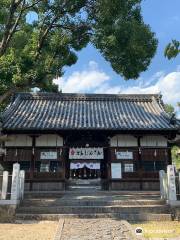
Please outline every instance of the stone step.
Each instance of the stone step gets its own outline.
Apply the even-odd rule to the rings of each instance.
[[[164,205],[147,205],[149,206],[143,205],[139,206],[129,205],[116,205],[112,206],[63,206],[54,206],[46,207],[41,206],[33,207],[32,206],[26,207],[20,207],[17,209],[17,213],[21,213],[40,214],[53,214],[57,213],[62,214],[89,214],[94,213],[92,214],[105,213],[137,213],[135,214],[144,213],[157,213],[155,214],[162,213],[169,213],[169,207]]]
[[[59,198],[65,195],[68,196],[72,197],[87,196],[94,197],[103,196],[101,197],[106,196],[106,197],[110,196],[110,197],[115,195],[120,196],[124,199],[160,199],[160,195],[158,191],[144,191],[140,192],[134,191],[107,191],[97,190],[95,193],[91,191],[92,192],[87,192],[83,190],[82,190],[79,192],[71,190],[71,191],[65,190],[67,191],[26,191],[24,197],[25,195],[25,199],[32,198]]]
[[[24,195],[24,199],[39,198],[60,198],[67,192],[63,191],[27,191],[29,192],[25,192]]]
[[[88,191],[69,191],[63,192],[65,191],[59,192],[35,192],[25,192],[24,198],[25,200],[38,199],[64,199],[64,196],[66,196],[66,199],[70,199],[75,200],[79,199],[84,200],[90,200],[94,201],[99,200],[111,200],[115,199],[126,200],[135,200],[133,201],[142,200],[161,200],[159,194],[147,195],[149,194],[143,194],[139,195],[127,193],[121,193],[103,192],[97,190],[92,192],[92,188],[91,191],[87,192]]]
[[[80,185],[78,186],[68,186],[68,191],[73,191],[80,192],[84,191],[82,192],[92,192],[101,190],[101,186],[89,186],[81,185],[83,186]]]
[[[139,214],[125,213],[105,213],[91,214],[93,213],[87,214],[42,214],[25,214],[20,213],[16,214],[16,219],[19,220],[42,220],[57,221],[62,218],[62,219],[69,218],[113,218],[130,221],[171,221],[172,219],[171,214],[159,214],[143,213]]]
[[[86,200],[80,199],[82,200],[74,199],[70,200],[66,199],[56,198],[36,198],[32,199],[25,199],[22,204],[21,206],[28,206],[26,207],[35,206],[41,206],[45,207],[54,206],[101,206],[120,205],[134,205],[138,206],[145,205],[165,205],[165,201],[163,200],[136,200],[132,199],[126,200],[96,200],[92,199]]]

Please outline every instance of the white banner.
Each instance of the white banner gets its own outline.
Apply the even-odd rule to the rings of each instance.
[[[103,148],[70,148],[69,153],[69,159],[103,159],[104,157],[104,155]]]
[[[41,152],[40,157],[40,159],[48,160],[49,159],[57,159],[57,152]]]
[[[100,163],[85,163],[87,162],[83,163],[72,163],[74,162],[70,163],[70,169],[80,169],[86,167],[90,169],[100,169]]]
[[[121,179],[122,177],[121,163],[111,163],[111,178],[114,179]]]
[[[116,152],[116,158],[119,159],[133,159],[133,152],[131,152],[125,151],[127,152]]]

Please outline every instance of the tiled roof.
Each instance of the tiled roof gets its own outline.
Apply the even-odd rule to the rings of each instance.
[[[176,129],[175,125],[170,124],[170,117],[164,111],[161,99],[159,95],[125,95],[119,94],[115,95],[109,94],[79,94],[47,93],[40,93],[36,94],[30,93],[19,93],[12,104],[5,111],[2,116],[3,128],[5,130],[46,130],[79,129],[91,129],[124,130],[165,130]]]

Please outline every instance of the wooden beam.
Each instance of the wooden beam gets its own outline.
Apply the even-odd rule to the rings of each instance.
[[[30,186],[30,191],[32,190],[33,184],[33,176],[34,178],[33,174],[34,176],[35,164],[35,154],[36,140],[36,136],[31,136],[32,138],[32,152],[31,156],[30,169],[30,181],[31,179]]]

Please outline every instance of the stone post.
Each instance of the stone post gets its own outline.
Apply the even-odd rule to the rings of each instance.
[[[176,194],[176,190],[175,175],[175,170],[173,165],[168,165],[167,167],[167,171],[168,187],[168,200],[171,201],[176,201],[177,199]]]
[[[8,175],[9,175],[8,171],[3,171],[3,174],[2,187],[1,199],[4,200],[6,200],[7,193],[8,187]]]
[[[20,181],[20,192],[19,190],[20,195],[20,199],[23,200],[24,196],[24,189],[25,175],[25,171],[24,170],[20,170],[20,175],[19,173]]]
[[[163,185],[165,197],[166,201],[168,198],[168,183],[167,176],[166,172],[163,176]]]
[[[13,169],[12,178],[11,193],[11,200],[18,200],[19,196],[19,177],[20,165],[19,163],[15,163],[14,165],[13,163]]]
[[[160,187],[160,191],[161,199],[166,199],[166,195],[165,186],[164,178],[166,174],[164,170],[160,170],[159,173]]]
[[[180,192],[180,171],[178,175],[179,179],[178,183],[179,185],[179,194]]]

